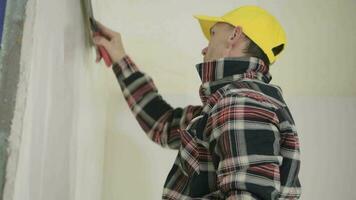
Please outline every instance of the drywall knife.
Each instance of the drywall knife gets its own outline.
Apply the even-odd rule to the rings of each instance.
[[[86,5],[87,15],[89,17],[90,27],[95,37],[96,36],[103,36],[101,32],[96,23],[93,12],[92,4],[91,0],[83,0],[86,1]],[[109,67],[112,65],[112,61],[106,49],[102,46],[98,46],[99,52],[101,56],[104,60],[105,64]]]

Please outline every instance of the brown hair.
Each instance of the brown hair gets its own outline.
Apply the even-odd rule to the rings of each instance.
[[[259,58],[263,60],[266,66],[269,66],[270,64],[269,60],[267,56],[259,46],[255,43],[247,36],[245,34],[245,37],[249,40],[249,44],[246,46],[244,54],[245,52],[247,55]]]

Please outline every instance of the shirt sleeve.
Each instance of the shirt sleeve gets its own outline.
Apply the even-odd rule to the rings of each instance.
[[[278,118],[274,110],[265,106],[261,103],[257,101],[237,95],[230,95],[222,98],[212,109],[208,121],[212,129],[210,141],[214,141],[215,147],[213,148],[218,158],[217,173],[218,187],[228,200],[269,200],[276,199],[280,189],[280,176],[279,167],[282,162],[282,158],[279,154],[279,134],[277,126],[278,122]]]
[[[139,70],[137,66],[133,61],[129,55],[125,55],[121,60],[113,64],[113,70],[122,91],[125,99],[130,109],[141,127],[149,138],[154,142],[165,148],[175,149],[179,149],[181,142],[179,130],[184,129],[194,117],[198,115],[202,110],[202,106],[198,105],[190,105],[183,107],[178,107],[174,108],[161,97],[151,77]]]

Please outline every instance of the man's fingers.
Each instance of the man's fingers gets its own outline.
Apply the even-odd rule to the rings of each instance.
[[[108,28],[99,22],[97,20],[96,23],[99,29],[102,34],[110,39],[113,37],[114,37],[115,33],[115,32]]]
[[[95,36],[93,42],[94,40],[94,44],[98,46],[100,46],[100,45],[104,47],[104,48],[108,50],[110,46],[110,42],[104,37],[100,36]]]

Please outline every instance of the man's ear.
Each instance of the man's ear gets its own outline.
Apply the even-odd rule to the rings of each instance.
[[[229,37],[229,42],[233,44],[234,44],[240,39],[241,39],[243,31],[242,33],[242,27],[240,26],[236,26],[233,30],[232,34]]]

